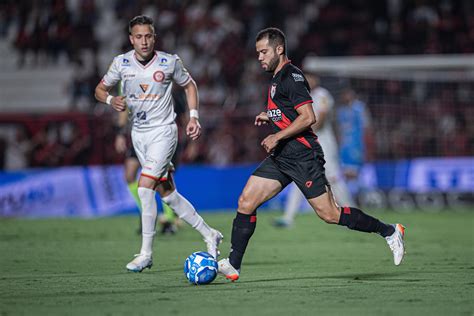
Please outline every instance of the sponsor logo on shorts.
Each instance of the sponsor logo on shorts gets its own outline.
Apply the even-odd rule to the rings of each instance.
[[[153,79],[157,82],[163,82],[165,78],[165,74],[161,71],[156,71],[153,75]]]
[[[307,188],[310,188],[312,186],[313,182],[309,180],[308,182],[307,180],[305,184]]]

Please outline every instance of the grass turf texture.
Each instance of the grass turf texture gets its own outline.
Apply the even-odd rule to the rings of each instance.
[[[141,239],[135,233],[138,220],[134,217],[107,218],[90,220],[67,219],[41,220],[0,219],[0,314],[69,315],[101,314],[205,315],[297,315],[334,314],[357,315],[377,314],[390,315],[453,315],[474,313],[473,293],[474,277],[473,230],[474,214],[469,212],[421,213],[372,213],[388,222],[401,221],[407,228],[406,243],[408,252],[401,266],[395,267],[388,247],[383,239],[377,235],[354,232],[338,226],[327,225],[311,214],[301,214],[292,229],[276,229],[269,223],[279,213],[261,212],[258,217],[257,229],[250,243],[243,265],[241,279],[232,284],[220,276],[209,286],[196,286],[189,284],[182,271],[185,258],[194,251],[206,249],[197,232],[188,226],[182,229],[174,236],[158,236],[155,242],[154,267],[139,274],[125,271],[125,265],[139,249]],[[225,242],[221,248],[224,256],[228,255],[231,224],[234,214],[230,213],[203,213],[208,222],[225,233]]]

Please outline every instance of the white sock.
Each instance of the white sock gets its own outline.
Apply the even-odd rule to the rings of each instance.
[[[205,238],[210,237],[211,235],[211,229],[203,219],[196,211],[194,207],[191,203],[175,190],[167,196],[161,199],[172,208],[178,216],[194,228]]]
[[[157,215],[157,206],[155,198],[155,192],[154,190],[142,187],[138,187],[138,193],[142,208],[141,220],[142,222],[142,245],[140,253],[145,254],[151,256],[152,252],[153,241],[155,234],[155,227]]]
[[[299,209],[301,202],[303,198],[303,195],[297,186],[293,183],[289,189],[288,196],[285,204],[285,208],[283,218],[289,223],[293,223],[295,217]]]

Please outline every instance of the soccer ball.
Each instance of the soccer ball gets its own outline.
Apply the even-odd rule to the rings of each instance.
[[[218,265],[216,260],[209,253],[205,252],[194,252],[185,260],[184,267],[184,273],[189,282],[197,285],[208,284],[212,282],[216,278],[218,269]]]

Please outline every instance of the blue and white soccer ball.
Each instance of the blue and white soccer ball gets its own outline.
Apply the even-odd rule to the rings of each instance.
[[[216,260],[209,253],[205,252],[195,252],[186,259],[184,266],[184,273],[189,282],[197,285],[208,284],[212,282],[216,278],[218,269],[218,265]]]

